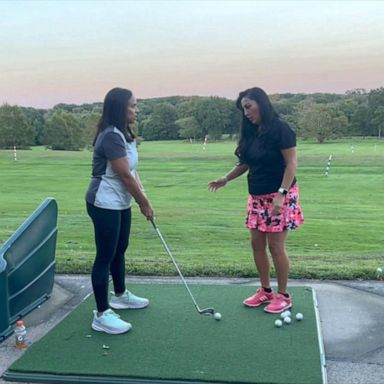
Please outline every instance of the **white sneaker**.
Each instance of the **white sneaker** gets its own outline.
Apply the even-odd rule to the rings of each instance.
[[[131,291],[126,290],[122,296],[117,297],[114,293],[115,292],[111,292],[111,297],[109,305],[113,308],[116,309],[139,309],[147,307],[149,305],[149,301],[148,299],[139,297],[130,292]]]
[[[97,316],[97,310],[93,311],[94,315],[92,323],[92,329],[98,331],[102,331],[109,334],[121,334],[127,332],[132,328],[131,324],[120,319],[120,316],[110,309],[108,309],[101,314],[103,315]]]

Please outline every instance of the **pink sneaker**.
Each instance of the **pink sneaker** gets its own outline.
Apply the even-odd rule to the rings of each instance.
[[[270,313],[280,313],[292,307],[292,301],[291,296],[287,297],[279,293],[276,293],[272,301],[269,305],[264,308],[264,311]]]
[[[249,307],[257,307],[265,303],[269,303],[273,300],[274,294],[273,296],[273,292],[265,292],[263,288],[259,288],[254,295],[248,298],[243,301],[243,304]]]

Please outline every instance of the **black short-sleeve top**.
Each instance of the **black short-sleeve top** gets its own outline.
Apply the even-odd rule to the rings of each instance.
[[[249,146],[245,155],[241,161],[249,166],[248,178],[248,186],[249,194],[254,195],[263,195],[275,192],[280,188],[284,174],[285,168],[285,162],[281,150],[296,147],[296,133],[291,129],[287,123],[279,119],[275,119],[268,127],[264,127],[260,133]],[[296,182],[296,178],[293,179],[292,186]]]

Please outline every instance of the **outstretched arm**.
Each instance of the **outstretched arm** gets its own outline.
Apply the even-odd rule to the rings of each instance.
[[[230,181],[240,176],[245,173],[248,169],[248,165],[244,164],[238,164],[228,173],[225,176],[213,181],[209,182],[208,187],[209,191],[215,191],[224,186]]]

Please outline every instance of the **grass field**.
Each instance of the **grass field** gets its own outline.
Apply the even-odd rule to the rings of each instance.
[[[291,261],[291,278],[375,278],[377,266],[384,267],[384,207],[384,141],[372,140],[347,140],[323,144],[300,142],[298,146],[299,160],[298,178],[301,192],[301,202],[306,222],[300,229],[290,234],[287,246]],[[207,182],[220,176],[232,167],[236,160],[233,154],[235,142],[211,143],[204,152],[202,144],[174,142],[143,142],[140,147],[140,176],[155,209],[158,225],[186,275],[256,276],[251,255],[248,232],[244,226],[247,193],[246,178],[242,177],[215,193],[207,191]],[[17,151],[18,161],[13,161],[13,151],[0,150],[1,181],[0,204],[0,245],[4,242],[41,202],[48,196],[56,198],[59,206],[59,234],[57,248],[57,271],[69,273],[89,272],[94,258],[93,228],[85,210],[84,197],[91,170],[91,152],[59,152],[37,147],[27,151]],[[174,268],[150,224],[140,214],[135,205],[131,242],[127,257],[128,272],[134,274],[175,274]],[[323,175],[330,153],[333,159],[329,177]]]

